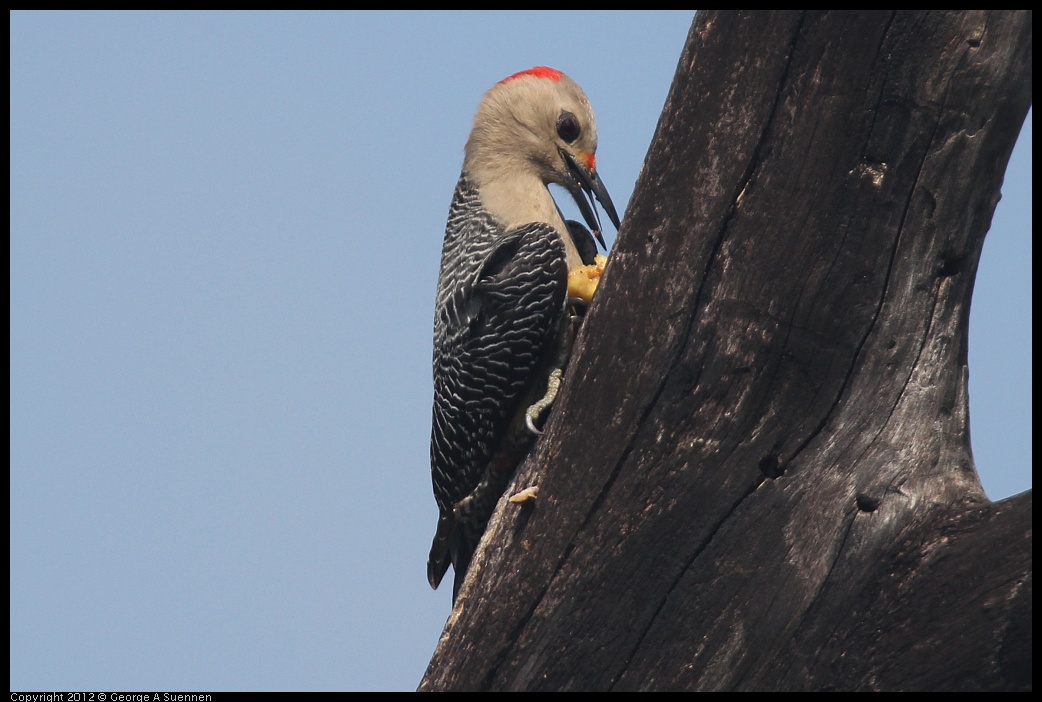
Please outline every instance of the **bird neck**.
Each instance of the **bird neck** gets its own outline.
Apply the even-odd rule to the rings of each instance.
[[[582,265],[581,258],[564,222],[562,215],[546,184],[536,176],[519,177],[516,172],[501,177],[491,174],[472,174],[483,206],[507,232],[533,222],[543,222],[551,225],[561,237],[565,246],[567,268],[571,270]]]

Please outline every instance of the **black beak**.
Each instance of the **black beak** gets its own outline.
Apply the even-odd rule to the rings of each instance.
[[[585,221],[596,237],[602,248],[606,247],[601,231],[602,229],[595,205],[594,198],[600,203],[609,219],[618,231],[620,220],[606,188],[595,171],[589,170],[582,166],[567,152],[562,149],[561,153],[573,177],[573,182],[565,185],[568,190],[573,197]]]

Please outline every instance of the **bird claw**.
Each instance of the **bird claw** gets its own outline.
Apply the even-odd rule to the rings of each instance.
[[[535,424],[536,422],[555,400],[559,389],[563,370],[560,368],[554,368],[551,372],[547,384],[547,389],[545,395],[530,406],[526,412],[525,423],[530,432],[538,436],[543,433]]]
[[[567,301],[569,308],[563,321],[564,327],[562,342],[552,370],[549,375],[547,382],[547,388],[544,396],[528,407],[525,418],[525,424],[528,430],[534,435],[539,436],[543,433],[536,424],[555,400],[560,387],[564,368],[570,356],[577,332],[587,305],[580,299],[574,298]]]
[[[578,297],[569,297],[566,302],[569,313],[569,324],[577,325],[582,320],[589,306],[588,302],[582,298]]]

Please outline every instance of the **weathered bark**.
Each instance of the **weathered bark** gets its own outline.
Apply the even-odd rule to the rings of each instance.
[[[512,489],[540,485],[534,504],[500,504],[420,689],[716,689],[1028,689],[1031,684],[1031,494],[990,504],[979,485],[970,450],[967,399],[967,341],[970,297],[983,240],[999,197],[1005,167],[1031,100],[1031,13],[1022,11],[860,12],[698,12],[600,291],[586,321],[546,434],[516,476]]]

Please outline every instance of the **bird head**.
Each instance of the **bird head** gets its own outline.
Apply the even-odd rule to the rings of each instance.
[[[535,182],[543,188],[551,183],[559,184],[571,194],[587,224],[604,247],[595,198],[617,230],[620,224],[618,214],[596,170],[597,129],[593,111],[585,94],[573,80],[558,70],[546,67],[536,67],[509,76],[487,91],[478,109],[466,148],[465,167],[483,193],[489,193],[488,208],[508,226],[522,225],[540,213],[528,213],[525,208],[538,208],[538,198],[530,192]],[[558,221],[561,215],[553,205]]]

